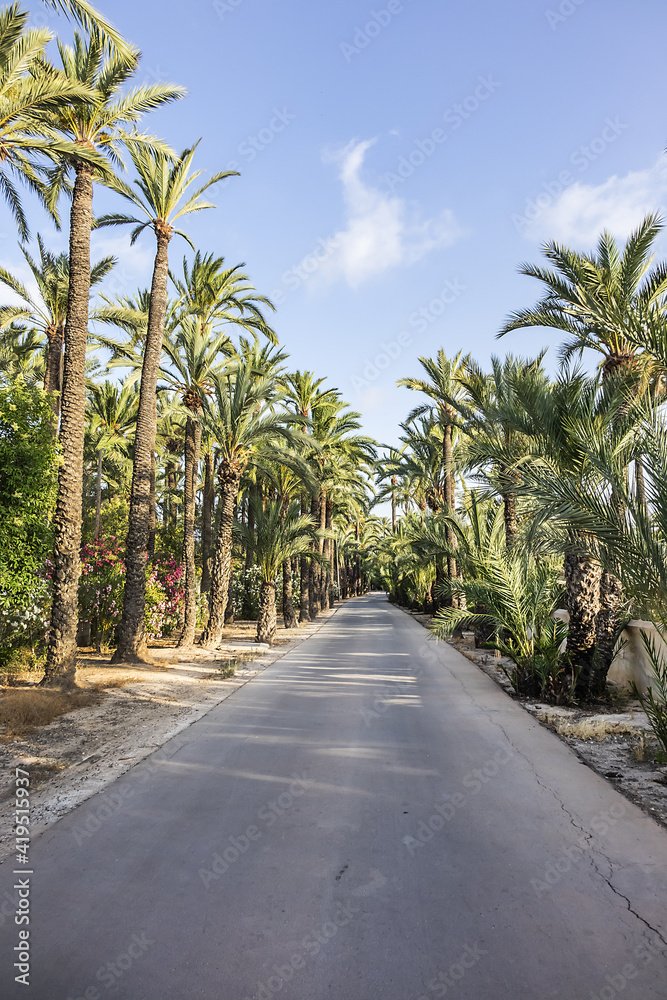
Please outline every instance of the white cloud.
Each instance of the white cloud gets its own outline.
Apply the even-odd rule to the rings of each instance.
[[[626,238],[647,213],[657,212],[664,213],[667,203],[667,159],[662,155],[655,164],[643,170],[633,171],[621,177],[615,174],[599,185],[584,184],[579,181],[572,184],[544,207],[522,230],[523,235],[531,239],[551,239],[568,244],[594,244],[603,230],[609,230],[619,239]],[[543,193],[542,200],[547,200]]]
[[[327,159],[339,164],[346,212],[346,226],[334,235],[335,250],[321,263],[320,274],[330,281],[342,278],[353,288],[394,267],[413,264],[434,250],[451,245],[461,233],[452,212],[447,209],[432,219],[423,220],[418,211],[410,208],[405,200],[367,184],[361,175],[366,153],[376,140],[353,141],[343,149],[328,155]]]

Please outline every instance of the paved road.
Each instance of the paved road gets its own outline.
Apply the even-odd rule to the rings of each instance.
[[[12,966],[20,928],[9,917],[0,929],[0,995],[37,1000],[263,1000],[276,996],[300,1000],[545,1000],[666,1000],[667,983],[667,833],[594,774],[451,646],[429,642],[426,631],[378,594],[347,603],[321,631],[107,789],[71,813],[32,844],[30,885],[30,986],[14,985]],[[10,860],[0,868],[0,900],[17,900]]]

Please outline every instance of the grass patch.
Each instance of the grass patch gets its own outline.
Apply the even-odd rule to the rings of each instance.
[[[257,654],[253,651],[239,653],[224,660],[220,661],[215,672],[209,675],[207,679],[227,679],[232,678],[235,674],[237,669],[247,663],[251,662],[257,658]]]
[[[74,690],[70,692],[35,688],[8,689],[0,694],[0,725],[5,727],[4,737],[22,736],[34,732],[37,728],[47,725],[56,718],[69,712],[98,702],[100,697],[99,690]]]
[[[559,735],[584,740],[602,741],[612,735],[630,735],[637,736],[638,728],[628,723],[615,721],[609,722],[603,718],[587,719],[576,722],[568,722],[559,718],[551,718],[550,721]]]

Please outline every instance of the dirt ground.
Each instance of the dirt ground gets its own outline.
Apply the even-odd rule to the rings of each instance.
[[[80,649],[77,684],[96,693],[95,703],[60,716],[46,725],[17,737],[0,732],[0,864],[13,852],[14,806],[13,792],[15,767],[24,767],[30,772],[31,830],[34,836],[131,768],[322,627],[336,613],[335,609],[320,614],[316,622],[288,631],[279,628],[274,646],[254,642],[256,622],[238,622],[224,630],[221,647],[213,652],[197,646],[175,649],[175,642],[163,641],[151,645],[149,652],[154,666],[111,667],[109,655],[96,654],[92,649]],[[233,676],[225,678],[222,672],[231,662],[236,668]]]

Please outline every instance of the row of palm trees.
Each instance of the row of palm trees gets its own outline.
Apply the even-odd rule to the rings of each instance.
[[[550,266],[522,265],[521,272],[539,280],[545,291],[537,306],[511,314],[499,336],[520,328],[552,327],[565,333],[559,375],[550,379],[543,366],[544,351],[534,358],[494,357],[487,372],[469,356],[448,357],[442,349],[435,358],[421,358],[422,376],[399,381],[424,399],[404,421],[400,447],[387,449],[378,481],[378,496],[403,513],[371,553],[371,571],[399,602],[437,610],[432,629],[442,637],[466,625],[476,631],[478,641],[492,643],[515,660],[514,680],[523,690],[557,699],[603,695],[618,636],[628,618],[649,618],[662,630],[667,624],[664,581],[667,536],[663,530],[665,466],[663,402],[667,380],[667,267],[651,259],[663,223],[651,214],[620,248],[611,234],[603,233],[594,252],[586,254],[550,243],[543,250]],[[599,353],[598,371],[589,375],[576,364],[586,348]],[[568,629],[552,617],[558,606],[569,612]]]
[[[220,171],[205,179],[195,165],[197,142],[179,154],[142,128],[145,115],[185,95],[182,88],[165,83],[130,87],[140,56],[90,5],[80,0],[52,0],[52,5],[79,23],[70,46],[56,39],[58,63],[47,59],[52,32],[30,29],[26,12],[16,4],[0,10],[0,119],[1,187],[14,216],[37,294],[5,270],[0,279],[20,301],[2,310],[4,372],[42,381],[52,400],[61,460],[54,516],[53,597],[44,684],[74,684],[84,481],[90,442],[94,440],[95,532],[100,532],[106,459],[131,475],[122,620],[117,635],[116,663],[143,658],[146,647],[144,616],[147,560],[156,545],[157,449],[165,450],[166,505],[176,501],[177,441],[183,440],[183,556],[186,592],[181,644],[194,641],[199,574],[210,599],[204,642],[214,648],[220,641],[228,602],[234,535],[244,502],[246,552],[262,571],[261,630],[270,639],[276,612],[271,610],[277,553],[283,566],[286,598],[294,559],[300,558],[300,616],[303,620],[332,598],[335,530],[341,517],[351,520],[366,507],[368,467],[374,456],[374,444],[358,435],[358,415],[349,411],[336,390],[326,389],[309,373],[288,373],[264,314],[272,305],[254,291],[240,265],[228,269],[222,258],[195,252],[178,277],[170,271],[169,246],[175,234],[191,241],[179,227],[186,216],[215,206],[204,198],[209,188],[234,172]],[[120,300],[103,297],[93,312],[89,295],[114,266],[110,257],[91,265],[91,232],[109,226],[131,225],[131,243],[151,228],[156,240],[151,288]],[[57,226],[62,198],[70,200],[69,253],[55,255],[38,236],[36,259],[26,247],[30,234],[16,179],[35,193]],[[91,321],[112,325],[123,336],[97,334],[97,343],[112,352],[112,362],[129,372],[123,386],[95,381],[89,351]],[[130,211],[93,217],[94,185],[101,184],[126,202]],[[196,508],[203,441],[204,465],[201,511]],[[242,330],[237,344],[228,333],[232,325]],[[344,531],[335,564],[347,550]],[[352,573],[355,589],[361,586],[361,572]]]

